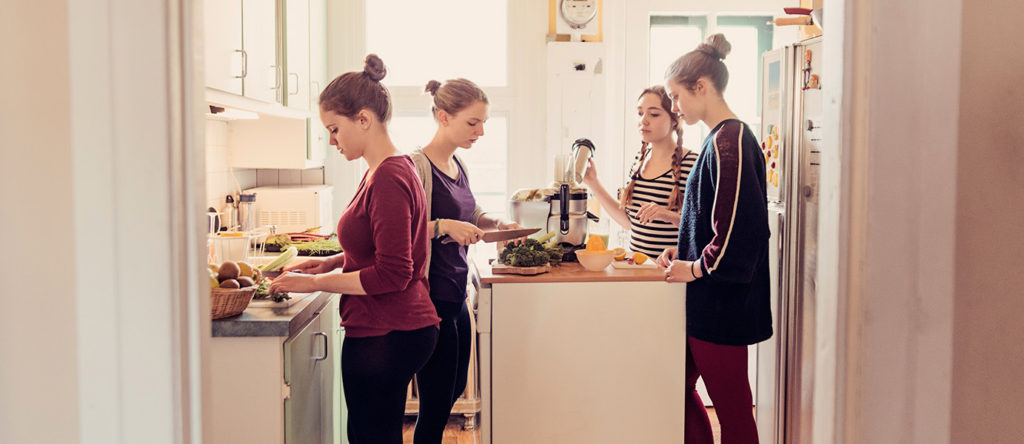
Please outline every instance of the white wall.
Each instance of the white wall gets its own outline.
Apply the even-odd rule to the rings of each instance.
[[[68,12],[67,2],[49,0],[36,2],[11,2],[5,6],[4,17],[17,17],[0,28],[0,39],[7,47],[5,67],[0,73],[0,82],[11,87],[6,89],[0,102],[0,133],[3,139],[0,151],[0,188],[3,198],[0,232],[8,233],[4,254],[0,257],[0,281],[4,282],[3,300],[6,316],[0,327],[0,442],[72,443],[78,440],[79,425],[77,364],[78,360],[76,311],[73,213]]]

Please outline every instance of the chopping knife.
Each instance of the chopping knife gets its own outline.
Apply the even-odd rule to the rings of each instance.
[[[484,233],[481,240],[486,243],[508,240],[523,237],[538,232],[541,228],[528,228],[524,229],[516,229],[489,231]],[[457,242],[454,239],[447,235],[445,235],[441,242],[445,244]]]

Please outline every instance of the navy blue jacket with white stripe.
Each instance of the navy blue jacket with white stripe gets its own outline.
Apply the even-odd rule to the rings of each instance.
[[[722,345],[750,345],[769,338],[772,334],[768,253],[769,237],[764,159],[755,137],[746,124],[731,118],[719,123],[706,138],[698,158],[688,178],[679,234],[677,259],[700,262],[703,276],[687,285],[686,315],[688,336]]]

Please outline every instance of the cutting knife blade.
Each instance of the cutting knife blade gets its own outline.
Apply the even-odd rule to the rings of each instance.
[[[524,229],[497,230],[485,232],[481,240],[487,243],[514,239],[526,236],[540,231],[540,228],[528,228]],[[445,244],[457,242],[447,234],[441,242]]]

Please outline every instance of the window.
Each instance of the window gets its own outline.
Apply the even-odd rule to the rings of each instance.
[[[429,96],[424,97],[423,88],[429,80],[443,81],[454,78],[467,78],[482,87],[490,98],[489,119],[485,124],[485,135],[470,149],[460,149],[456,152],[465,162],[471,187],[478,202],[485,211],[493,215],[507,212],[509,116],[508,101],[497,98],[509,96],[508,0],[442,0],[426,2],[421,0],[393,0],[388,2],[365,1],[365,53],[378,53],[389,69],[383,83],[391,90],[394,117],[389,125],[389,133],[399,150],[407,153],[428,143],[438,127],[430,113]]]
[[[459,149],[455,152],[466,164],[467,176],[470,180],[470,185],[478,204],[489,214],[505,213],[507,205],[506,187],[507,179],[507,163],[502,160],[507,158],[508,123],[506,117],[492,112],[484,127],[485,134],[469,149]],[[419,115],[399,115],[393,116],[389,131],[396,146],[400,150],[407,153],[430,142],[438,126],[429,112]]]
[[[748,123],[755,134],[759,134],[761,89],[761,55],[772,47],[773,29],[768,23],[773,18],[768,16],[717,16],[712,19],[714,27],[710,32],[722,32],[733,47],[725,61],[730,77],[724,96],[727,103],[740,119]],[[709,35],[709,18],[705,16],[652,16],[650,20],[650,79],[652,85],[663,83],[664,72],[672,61],[698,46]],[[684,128],[684,146],[691,149],[699,149],[709,129],[705,125],[699,124],[693,127]]]
[[[508,82],[508,8],[506,0],[447,0],[433,1],[411,0],[393,0],[389,1],[366,1],[366,53],[377,53],[389,67],[384,83],[389,86],[412,86],[422,88],[428,80],[442,80],[459,77],[467,78],[482,86],[506,86]]]

